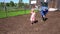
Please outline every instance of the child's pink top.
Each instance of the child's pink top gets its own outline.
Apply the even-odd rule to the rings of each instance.
[[[35,21],[35,13],[34,11],[33,13],[34,9],[32,9],[31,16],[30,20],[33,21]]]

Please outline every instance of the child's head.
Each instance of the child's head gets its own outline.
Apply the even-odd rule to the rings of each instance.
[[[35,5],[33,3],[32,8],[35,8]]]

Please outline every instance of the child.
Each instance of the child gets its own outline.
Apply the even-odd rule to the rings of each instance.
[[[32,6],[31,13],[31,15],[30,20],[32,24],[36,21],[36,14],[34,10],[35,6]]]
[[[44,22],[46,19],[46,15],[48,12],[48,10],[46,8],[45,10],[41,10],[41,15]]]
[[[42,6],[41,7],[41,12],[42,20],[45,21],[46,21],[47,17],[46,19],[46,15],[48,12],[48,7],[47,3],[42,4],[41,2]]]

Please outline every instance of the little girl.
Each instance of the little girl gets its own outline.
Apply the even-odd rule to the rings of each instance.
[[[35,7],[33,6],[31,10],[31,15],[30,20],[32,24],[36,21],[36,14],[34,10]]]

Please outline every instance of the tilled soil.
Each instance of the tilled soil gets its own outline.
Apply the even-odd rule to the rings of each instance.
[[[60,34],[60,11],[56,11],[54,12],[50,12],[47,14],[47,18],[49,18],[44,22],[41,21],[41,17],[39,13],[40,12],[38,12],[36,17],[38,21],[38,22],[33,24],[32,26],[31,23],[29,19],[30,19],[30,14],[26,15],[22,15],[11,17],[0,19],[0,34]]]

